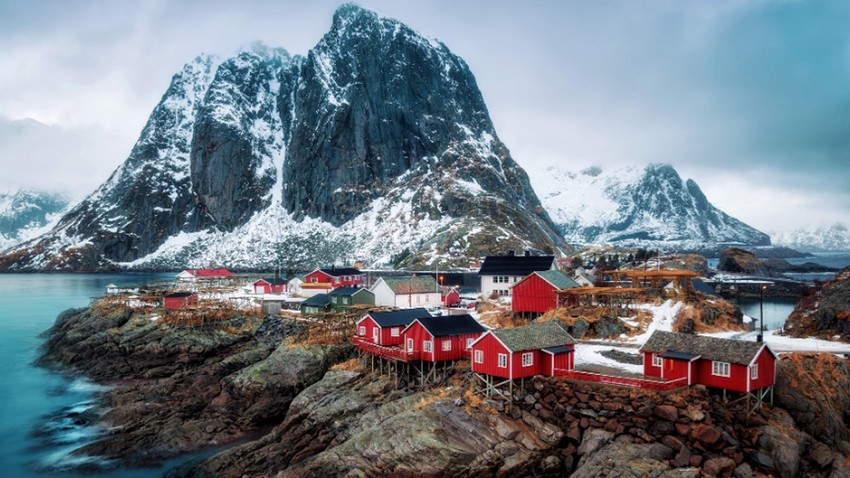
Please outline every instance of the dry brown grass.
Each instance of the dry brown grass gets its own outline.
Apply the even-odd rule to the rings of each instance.
[[[746,328],[738,323],[734,313],[734,306],[730,303],[724,300],[718,300],[716,299],[711,302],[701,300],[691,303],[685,304],[680,310],[674,320],[673,327],[673,331],[682,331],[689,320],[694,323],[694,332],[701,333],[707,333],[729,331],[740,331]],[[714,319],[709,324],[704,315],[707,310],[712,310],[715,315]]]
[[[447,388],[442,388],[429,392],[426,396],[419,400],[415,406],[418,409],[422,409],[429,405],[439,401],[448,399],[452,391]]]
[[[334,370],[352,371],[360,369],[360,361],[356,358],[351,358],[349,360],[335,364],[329,369]]]

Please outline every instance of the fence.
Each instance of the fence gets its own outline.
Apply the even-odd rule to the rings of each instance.
[[[631,388],[637,388],[653,390],[665,392],[688,386],[687,377],[666,381],[617,376],[588,372],[560,369],[554,369],[554,376],[587,382]]]
[[[417,358],[413,354],[409,354],[399,347],[386,347],[374,344],[359,336],[355,336],[351,339],[357,347],[362,351],[381,358],[402,361],[406,361]]]

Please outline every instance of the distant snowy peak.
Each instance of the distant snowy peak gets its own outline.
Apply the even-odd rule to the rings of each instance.
[[[537,179],[536,186],[542,201],[553,219],[560,227],[567,241],[573,243],[609,243],[627,245],[659,245],[663,243],[670,247],[700,247],[720,243],[738,243],[754,245],[767,245],[770,241],[768,236],[719,210],[710,203],[695,182],[691,180],[683,181],[672,166],[664,164],[653,164],[642,168],[633,166],[605,171],[597,167],[590,168],[577,172],[564,171],[557,168],[549,168],[545,176]]]
[[[823,226],[807,229],[798,229],[793,231],[777,234],[772,237],[774,244],[788,247],[806,252],[850,251],[850,230],[847,226],[837,223],[829,226]]]
[[[8,194],[0,193],[0,251],[7,248],[30,239],[43,232],[57,221],[69,202],[67,197],[61,194],[48,193],[30,190],[21,190]]]

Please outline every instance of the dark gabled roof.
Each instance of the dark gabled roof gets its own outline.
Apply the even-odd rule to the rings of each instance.
[[[175,292],[167,294],[163,297],[168,298],[184,298],[189,297],[195,295],[195,292]]]
[[[332,268],[320,268],[319,270],[330,276],[334,277],[338,277],[348,275],[361,275],[362,273],[359,269],[351,267],[342,267],[338,268],[334,267]]]
[[[575,343],[575,339],[565,330],[557,320],[551,320],[547,321],[535,323],[527,326],[501,329],[490,332],[505,345],[510,351],[515,352],[530,350],[546,349],[552,347]]]
[[[367,289],[360,287],[350,286],[352,287],[340,287],[333,290],[328,295],[335,296],[352,296],[359,292],[364,291],[370,294],[375,295]]]
[[[413,309],[406,309],[384,312],[372,312],[368,314],[380,327],[384,327],[407,326],[415,320],[419,318],[427,318],[432,316],[425,308],[415,308]]]
[[[469,314],[461,314],[459,315],[453,315],[434,317],[417,318],[417,321],[434,337],[441,337],[474,333],[482,333],[486,331],[485,327],[481,324]]]
[[[543,271],[551,269],[554,261],[554,256],[528,256],[521,255],[517,256],[487,256],[477,275],[495,275],[526,276],[536,271]]]
[[[257,282],[261,281],[265,281],[271,285],[281,285],[288,284],[288,280],[287,280],[283,278],[263,278],[259,280]]]
[[[432,276],[424,276],[406,277],[384,277],[382,279],[393,292],[398,295],[403,295],[429,293],[437,293],[437,282]]]
[[[697,278],[692,278],[691,282],[695,290],[710,296],[719,297],[716,291],[702,280]]]
[[[706,360],[729,362],[748,366],[765,344],[753,341],[745,341],[712,337],[690,334],[659,331],[655,331],[651,337],[645,342],[641,350],[649,352],[676,352],[699,355]]]
[[[545,271],[537,271],[529,275],[536,274],[560,291],[562,289],[577,288],[581,286],[574,280],[568,277],[558,270],[547,270]]]
[[[325,307],[330,305],[330,299],[328,294],[317,294],[300,303],[302,306]]]
[[[549,353],[555,355],[563,353],[569,352],[573,349],[572,348],[563,345],[559,346],[550,347],[542,349],[544,352]]]
[[[682,352],[671,351],[667,351],[659,355],[663,358],[669,358],[679,360],[686,360],[690,361],[701,356],[699,354],[695,354]]]

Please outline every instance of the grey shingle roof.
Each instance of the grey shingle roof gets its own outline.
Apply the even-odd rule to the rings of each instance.
[[[557,270],[547,270],[545,271],[540,271],[536,272],[538,275],[558,289],[576,288],[581,286],[576,281],[566,276],[561,272]]]
[[[404,294],[437,293],[437,284],[434,278],[430,276],[419,276],[415,277],[384,277],[383,279],[385,282],[395,294]]]
[[[548,321],[535,323],[527,326],[494,330],[492,332],[507,348],[513,352],[528,350],[544,349],[569,344],[574,344],[575,340],[560,324],[556,319]]]
[[[302,302],[302,306],[326,307],[326,306],[330,305],[330,297],[326,294],[316,294]]]
[[[668,351],[699,355],[706,360],[719,361],[748,365],[765,344],[753,341],[745,341],[671,332],[655,331],[651,337],[645,342],[641,350],[651,352],[668,352]]]

